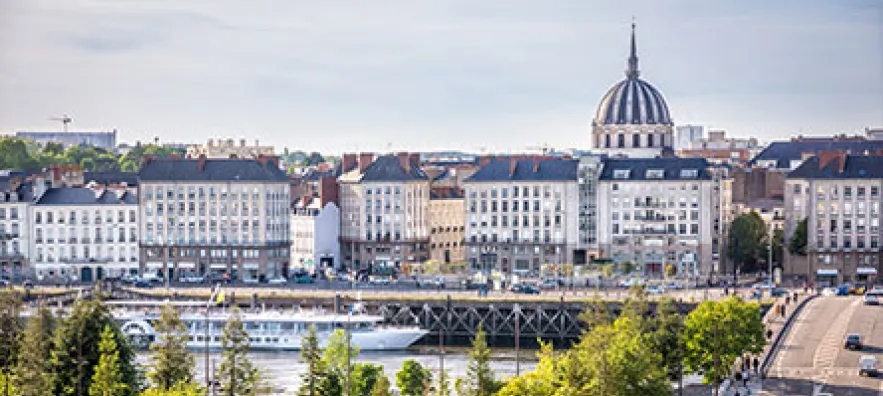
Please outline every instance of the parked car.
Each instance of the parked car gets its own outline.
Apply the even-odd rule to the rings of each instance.
[[[545,279],[540,282],[539,282],[537,286],[542,289],[553,289],[558,287],[559,286],[559,282],[553,279]]]
[[[192,276],[186,276],[181,278],[181,282],[185,283],[194,284],[199,284],[204,282],[204,277],[200,276],[190,275]]]
[[[862,350],[862,345],[861,336],[855,333],[851,333],[846,335],[844,342],[844,348],[849,349]]]
[[[303,275],[296,278],[295,279],[295,283],[300,284],[311,284],[315,282],[314,278],[311,277],[307,275]]]
[[[847,286],[839,286],[841,287],[837,288],[836,295],[839,296],[849,296],[850,294],[849,287]]]
[[[824,296],[833,296],[837,295],[837,290],[836,288],[828,287],[829,288],[825,288],[821,291],[821,295]]]
[[[772,289],[776,286],[775,285],[768,281],[764,281],[762,282],[758,282],[753,285],[753,289]]]
[[[424,280],[423,280],[419,283],[421,287],[441,288],[445,288],[445,286],[446,282],[444,278],[440,277],[432,279]]]
[[[644,288],[645,292],[648,294],[662,294],[665,292],[665,288],[661,285],[649,285]]]
[[[22,287],[25,289],[32,289],[34,286],[31,280],[26,280],[22,283]]]
[[[680,290],[684,288],[683,284],[675,281],[676,282],[669,282],[666,286],[666,288],[676,290]]]
[[[152,286],[151,282],[141,279],[138,280],[134,282],[134,287],[139,288],[151,288]]]
[[[777,287],[770,290],[770,293],[772,297],[780,297],[785,295],[788,293],[786,289]]]
[[[243,283],[248,284],[258,284],[259,282],[260,281],[256,278],[244,278],[243,281]]]
[[[540,294],[540,289],[530,285],[522,283],[517,283],[510,286],[509,290],[514,293],[529,294]]]
[[[284,277],[279,276],[281,277],[276,277],[269,280],[267,284],[274,285],[283,285],[287,283],[287,279]]]
[[[859,375],[861,376],[876,377],[880,373],[877,367],[877,357],[870,355],[862,355],[859,360]]]
[[[879,305],[879,300],[877,296],[877,295],[870,294],[866,294],[863,298],[863,303],[866,305]]]

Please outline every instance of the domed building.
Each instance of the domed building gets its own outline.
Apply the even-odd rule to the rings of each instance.
[[[593,139],[592,144],[593,150],[606,153],[614,156],[641,157],[650,158],[659,156],[665,151],[670,151],[674,143],[673,124],[668,107],[662,94],[648,82],[640,78],[635,35],[635,23],[632,24],[631,47],[625,79],[612,86],[602,99],[596,113],[592,126]]]

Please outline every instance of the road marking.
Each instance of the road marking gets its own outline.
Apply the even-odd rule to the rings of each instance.
[[[813,367],[818,368],[832,367],[840,351],[840,345],[846,333],[850,319],[861,302],[861,300],[855,300],[845,309],[839,313],[830,326],[820,342],[813,359]]]
[[[779,346],[778,351],[775,352],[775,356],[776,360],[774,365],[775,369],[774,372],[778,372],[782,369],[782,365],[791,351],[791,347],[795,345],[794,339],[804,326],[807,319],[811,317],[812,313],[818,306],[818,299],[809,302],[808,304],[794,320],[791,325],[786,331],[787,331],[785,342]]]

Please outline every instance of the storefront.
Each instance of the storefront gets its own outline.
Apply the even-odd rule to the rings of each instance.
[[[873,284],[877,282],[877,269],[873,267],[857,267],[857,274],[856,278],[858,283],[868,283]]]
[[[818,269],[816,273],[816,287],[828,287],[837,285],[838,281],[839,271],[836,269]]]

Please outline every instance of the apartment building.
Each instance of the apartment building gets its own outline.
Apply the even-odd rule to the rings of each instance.
[[[464,243],[465,227],[465,201],[462,190],[455,187],[433,187],[430,191],[429,212],[430,234],[430,259],[443,264],[456,263],[465,261],[465,247]]]
[[[241,139],[237,142],[233,139],[209,139],[205,145],[192,145],[187,147],[187,156],[191,158],[197,158],[202,155],[210,159],[243,158],[256,158],[262,156],[274,156],[274,146],[261,146],[257,140],[251,145],[247,144],[246,139]]]
[[[63,282],[69,280],[91,282],[108,277],[117,277],[138,272],[138,202],[137,195],[122,188],[117,189],[77,187],[48,188],[44,192],[38,184],[34,192],[36,199],[28,208],[29,218],[33,220],[30,230],[31,251],[31,265],[38,280]]]
[[[2,275],[8,279],[19,279],[29,272],[30,223],[28,213],[30,195],[29,187],[16,185],[11,186],[7,184],[7,188],[0,192],[0,267],[2,267]]]
[[[335,177],[321,177],[316,183],[315,192],[302,196],[292,204],[291,223],[291,267],[312,272],[326,271],[330,269],[340,269],[341,265],[340,256],[340,210],[338,204],[338,186]]]
[[[290,255],[290,200],[289,180],[278,166],[278,158],[266,156],[250,159],[211,159],[201,156],[197,158],[180,159],[175,157],[167,159],[146,158],[139,173],[140,218],[139,231],[139,255],[142,273],[154,273],[175,278],[189,274],[216,276],[227,274],[234,279],[249,280],[269,279],[287,275]]]
[[[649,277],[663,277],[666,264],[672,264],[681,278],[704,278],[714,269],[713,256],[720,200],[717,185],[706,160],[673,158],[636,159],[606,159],[599,178],[598,189],[598,238],[602,256],[617,262],[631,262],[639,272]]]
[[[466,258],[473,270],[487,273],[496,270],[506,274],[539,273],[545,265],[572,264],[579,237],[579,205],[578,160],[522,157],[504,158],[484,159],[480,169],[464,182],[466,201]]]
[[[876,281],[883,258],[880,245],[881,234],[880,225],[883,215],[881,209],[883,182],[883,156],[865,156],[849,155],[844,151],[824,152],[808,160],[788,175],[785,194],[786,240],[790,240],[801,220],[807,219],[807,260],[790,260],[784,269],[786,274],[795,275],[820,286],[852,281],[859,282]]]
[[[598,156],[586,156],[580,157],[578,167],[579,199],[579,231],[578,246],[574,256],[573,265],[584,265],[600,257],[598,241],[598,221],[597,216],[598,202],[597,191],[599,178],[603,167],[603,159]]]
[[[344,267],[351,269],[399,268],[403,263],[421,263],[429,259],[430,229],[429,209],[430,201],[430,180],[420,166],[419,153],[401,153],[376,157],[372,153],[344,154],[341,165],[343,173],[338,177],[340,208],[340,241]]]

